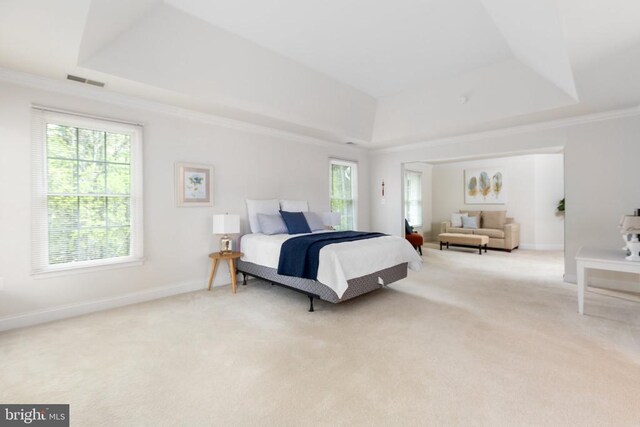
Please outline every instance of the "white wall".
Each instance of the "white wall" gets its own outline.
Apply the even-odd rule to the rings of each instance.
[[[373,153],[371,159],[371,175],[373,183],[385,179],[387,194],[385,205],[373,202],[371,224],[374,229],[398,235],[402,232],[401,223],[402,213],[400,191],[400,171],[402,163],[419,159],[430,161],[487,156],[537,152],[564,147],[566,212],[565,217],[565,268],[567,281],[575,281],[575,255],[582,245],[613,248],[619,248],[621,239],[616,226],[621,215],[633,212],[640,202],[640,188],[637,184],[637,160],[640,156],[640,110],[636,109],[586,117],[542,125],[510,130],[451,140],[447,143],[415,145],[401,150],[381,150]]]
[[[631,118],[594,123],[570,128],[567,135],[568,141],[565,154],[566,208],[566,255],[565,262],[567,275],[570,280],[575,281],[576,262],[574,256],[582,245],[620,249],[622,240],[617,226],[622,215],[634,213],[635,209],[640,208],[640,187],[638,183],[639,171],[637,163],[640,158],[640,116]],[[635,282],[635,286],[628,287],[626,282],[619,287],[638,291],[637,276],[628,275],[622,276],[618,275],[617,279]]]
[[[564,179],[564,156],[560,154],[543,154],[534,156],[535,166],[535,202],[534,206],[535,216],[535,247],[539,249],[560,249],[564,247],[564,223],[565,216],[557,211],[558,202],[565,196]]]
[[[107,301],[134,293],[143,293],[178,285],[188,288],[204,288],[210,265],[207,255],[217,249],[218,237],[211,234],[211,217],[213,213],[240,213],[243,233],[248,231],[245,202],[246,198],[271,198],[308,199],[311,210],[324,211],[329,209],[329,156],[359,161],[359,229],[369,229],[369,179],[368,156],[364,151],[347,146],[327,144],[313,145],[218,126],[138,109],[122,107],[82,98],[4,83],[0,84],[0,235],[0,277],[4,278],[4,289],[0,290],[0,319],[65,306],[75,306],[94,301]],[[146,262],[142,266],[48,278],[35,278],[30,275],[30,227],[31,103],[144,123],[144,238]],[[175,161],[190,161],[214,165],[214,208],[176,208],[174,201],[174,184],[173,169]],[[226,268],[222,268],[214,284],[229,283],[230,279]]]
[[[439,233],[441,222],[449,220],[450,214],[461,209],[474,210],[507,210],[507,217],[512,217],[521,227],[521,247],[547,249],[552,248],[560,250],[563,246],[564,236],[563,217],[555,216],[555,207],[564,194],[562,154],[541,154],[539,155],[526,155],[439,164],[433,166],[433,229],[435,234]],[[499,167],[504,169],[507,202],[503,205],[489,204],[476,204],[468,205],[464,203],[464,169]]]

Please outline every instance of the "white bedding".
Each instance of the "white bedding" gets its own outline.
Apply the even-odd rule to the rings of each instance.
[[[397,236],[385,236],[376,238],[328,245],[320,250],[317,280],[329,287],[341,298],[348,287],[348,280],[369,274],[407,262],[410,269],[420,271],[422,264],[422,259],[406,240]],[[283,242],[301,234],[293,235],[284,234],[268,235],[258,233],[244,235],[241,240],[242,260],[277,270],[279,261],[280,251]]]

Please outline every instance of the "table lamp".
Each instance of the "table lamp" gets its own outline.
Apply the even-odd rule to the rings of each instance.
[[[341,221],[341,214],[338,212],[326,212],[324,213],[323,214],[323,224],[328,227],[332,230],[335,230],[335,226],[340,225]]]
[[[631,240],[627,240],[627,247],[631,254],[625,258],[626,260],[633,261],[640,261],[640,241],[638,238],[638,234],[640,234],[640,216],[625,215],[621,220],[619,227],[622,234],[626,241],[626,236],[630,234],[632,235]]]
[[[213,216],[213,234],[221,234],[223,235],[220,240],[220,253],[225,254],[233,252],[233,241],[229,236],[229,234],[236,234],[240,233],[240,222],[239,215],[231,214],[217,214]]]

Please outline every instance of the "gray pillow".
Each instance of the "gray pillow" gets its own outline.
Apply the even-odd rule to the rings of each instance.
[[[470,216],[466,217],[462,217],[462,222],[463,228],[470,229],[477,229],[478,227],[477,221],[477,217],[473,216]]]
[[[261,232],[266,235],[283,234],[288,234],[287,228],[280,214],[271,215],[258,213],[257,216],[258,223],[259,223]]]
[[[326,228],[325,227],[321,218],[320,215],[314,212],[303,212],[303,213],[311,231],[323,230]]]

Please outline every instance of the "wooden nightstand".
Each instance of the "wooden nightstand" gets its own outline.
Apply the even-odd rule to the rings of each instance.
[[[243,254],[240,252],[235,252],[225,253],[215,252],[208,255],[212,260],[212,266],[208,286],[208,290],[211,290],[213,280],[217,267],[219,260],[228,260],[229,264],[229,269],[231,277],[232,283],[232,290],[235,295],[236,291],[236,276],[235,261],[233,260],[240,258]]]

